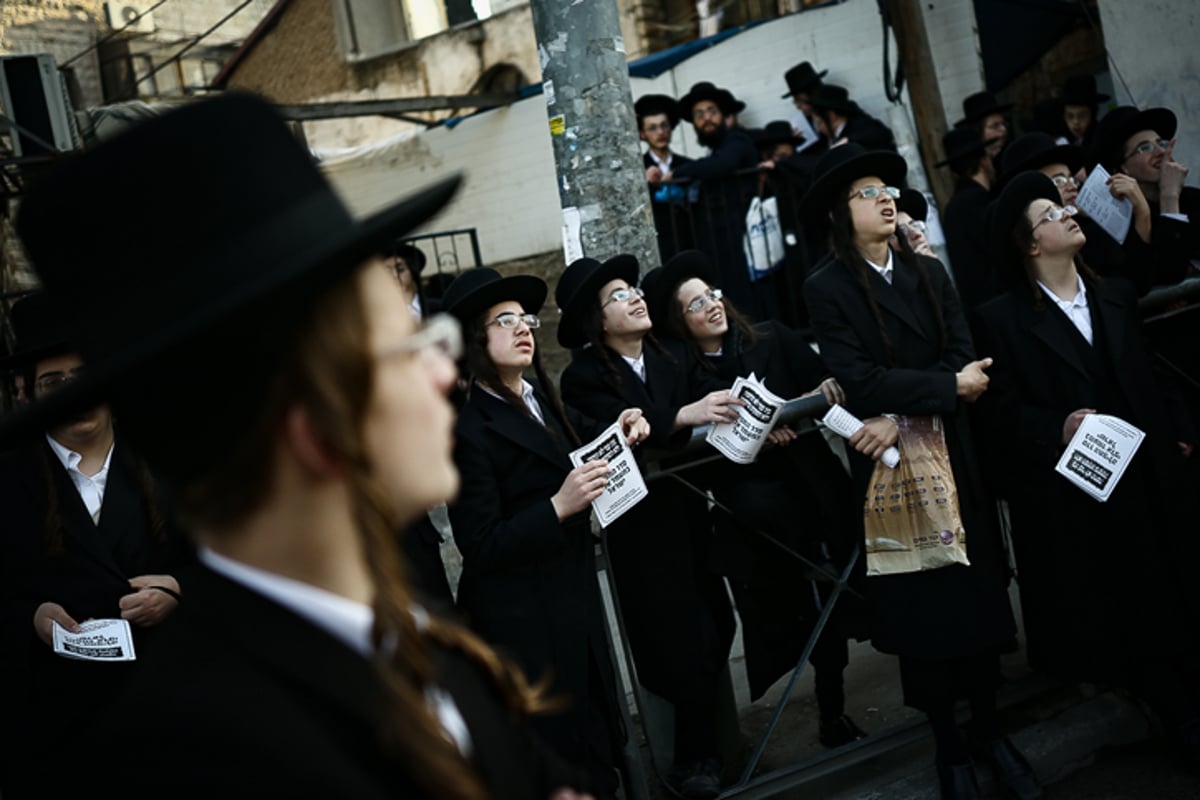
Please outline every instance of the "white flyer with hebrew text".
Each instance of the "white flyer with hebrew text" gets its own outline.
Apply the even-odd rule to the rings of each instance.
[[[80,623],[80,633],[73,633],[55,622],[53,624],[53,651],[58,655],[71,659],[106,662],[132,661],[136,660],[131,629],[128,621],[123,619],[98,619]]]
[[[1101,414],[1087,414],[1083,420],[1056,466],[1056,471],[1098,501],[1105,502],[1112,494],[1129,462],[1133,457],[1145,436],[1144,432],[1117,417]]]
[[[606,488],[602,494],[591,503],[600,526],[605,527],[647,496],[648,490],[636,461],[618,422],[612,425],[593,441],[570,453],[571,463],[576,467],[595,460],[603,459],[608,462],[609,471]]]
[[[773,394],[752,374],[747,378],[738,377],[730,390],[731,395],[743,401],[743,406],[736,407],[738,418],[732,423],[719,423],[712,426],[706,436],[706,441],[732,461],[741,464],[753,463],[765,442],[786,400]]]

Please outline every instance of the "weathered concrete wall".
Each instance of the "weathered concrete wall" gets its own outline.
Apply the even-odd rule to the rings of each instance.
[[[1200,56],[1195,45],[1200,39],[1200,5],[1191,0],[1143,0],[1134,4],[1123,0],[1099,0],[1102,26],[1111,63],[1125,80],[1116,79],[1116,99],[1121,104],[1132,104],[1142,108],[1169,107],[1180,119],[1175,152],[1180,160],[1192,167],[1187,181],[1189,185],[1200,186]]]

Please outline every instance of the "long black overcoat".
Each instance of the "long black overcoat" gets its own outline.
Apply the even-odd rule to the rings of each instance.
[[[1044,297],[1037,308],[1029,290],[1014,290],[980,308],[975,326],[979,346],[994,358],[989,390],[981,402],[993,456],[1009,467],[992,473],[1010,508],[1026,637],[1032,665],[1076,679],[1118,680],[1131,661],[1170,654],[1195,645],[1195,592],[1176,569],[1195,563],[1194,522],[1183,518],[1183,459],[1175,442],[1193,439],[1158,389],[1142,342],[1134,288],[1126,281],[1109,279],[1086,286],[1094,333],[1091,347],[1059,308]],[[1083,407],[1118,416],[1148,433],[1113,495],[1104,504],[1092,499],[1053,470],[1063,451],[1062,432],[1067,415]]]
[[[536,393],[546,421],[546,427],[476,385],[460,412],[456,428],[455,460],[462,477],[460,493],[449,509],[452,531],[464,561],[457,601],[470,626],[486,640],[518,662],[532,682],[550,676],[552,693],[564,696],[571,705],[564,713],[535,718],[534,726],[558,752],[573,763],[584,764],[589,714],[600,714],[612,736],[610,743],[619,753],[620,716],[595,561],[596,538],[591,531],[589,510],[559,522],[551,501],[572,468],[567,452],[574,447],[551,412],[546,396]],[[580,436],[588,437],[600,433],[578,416],[570,422]]]
[[[937,660],[999,652],[1014,646],[1015,624],[1006,591],[1010,576],[1000,535],[995,503],[987,492],[978,468],[965,404],[956,395],[956,372],[976,358],[971,338],[957,295],[938,261],[922,258],[945,326],[945,345],[940,340],[934,308],[921,290],[916,271],[896,257],[892,285],[871,269],[867,277],[891,346],[890,355],[862,285],[847,266],[833,259],[805,284],[805,295],[821,356],[846,393],[848,410],[863,420],[886,413],[941,416],[956,484],[971,566],[956,565],[916,573],[870,577],[866,580],[875,616],[873,644],[881,651],[919,659]],[[851,463],[858,490],[856,505],[861,509],[874,463],[851,449]]]

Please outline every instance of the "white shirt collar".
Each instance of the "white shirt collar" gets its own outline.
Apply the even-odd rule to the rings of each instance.
[[[98,523],[115,443],[110,445],[102,466],[94,475],[86,475],[78,468],[82,460],[82,455],[64,446],[46,433],[46,440],[71,480],[93,521]]]
[[[887,255],[887,261],[885,265],[881,266],[867,259],[867,263],[878,273],[887,280],[888,278],[888,273],[892,271],[894,267],[894,260],[893,253],[889,247]]]
[[[621,356],[644,383],[646,379],[646,374],[644,360],[644,351],[636,358],[631,358],[622,354]]]
[[[1064,300],[1058,297],[1052,290],[1039,280],[1037,282],[1039,286],[1049,298],[1055,302],[1062,310],[1066,312],[1073,308],[1078,308],[1087,309],[1088,307],[1085,288],[1081,277],[1077,273],[1076,294],[1071,300]]]
[[[664,160],[659,158],[658,155],[651,150],[647,151],[653,162],[665,173],[670,173],[670,166],[673,161],[673,153],[669,151],[666,159]]]
[[[535,390],[531,383],[524,379],[521,380],[521,399],[539,423],[545,426],[545,420],[541,409],[535,395]],[[476,381],[476,385],[481,389],[490,395],[503,401],[502,397],[481,382]]]

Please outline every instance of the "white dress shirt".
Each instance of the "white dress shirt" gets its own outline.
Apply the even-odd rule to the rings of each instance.
[[[885,265],[881,266],[874,263],[869,260],[866,261],[875,271],[881,275],[887,283],[891,284],[893,281],[893,272],[894,262],[893,253],[889,247],[887,261]]]
[[[82,455],[65,447],[48,435],[47,441],[72,481],[94,523],[98,524],[113,450],[111,445],[100,470],[93,475],[86,475],[78,469],[82,459]]]
[[[623,355],[621,356],[639,377],[644,384],[646,381],[646,374],[644,360],[644,352],[635,359]]]
[[[1081,277],[1077,276],[1077,292],[1071,300],[1062,300],[1043,283],[1038,280],[1038,285],[1053,302],[1063,311],[1089,344],[1093,344],[1093,329],[1085,290]]]
[[[527,381],[522,379],[521,385],[522,387],[521,398],[525,405],[536,420],[545,427],[545,418],[535,395],[534,387]],[[490,395],[498,399],[503,400],[501,396],[482,383],[476,382],[477,386]]]

